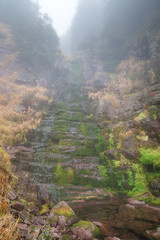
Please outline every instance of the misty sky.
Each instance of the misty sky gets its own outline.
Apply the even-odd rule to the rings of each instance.
[[[70,26],[72,18],[73,18],[76,8],[78,0],[38,0],[38,2],[41,8],[41,11],[47,13],[53,19],[53,23],[54,27],[58,34],[60,36],[64,34],[69,26]]]

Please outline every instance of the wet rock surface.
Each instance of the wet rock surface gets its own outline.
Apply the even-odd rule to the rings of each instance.
[[[45,239],[46,236],[50,239],[65,239],[66,235],[70,239],[108,239],[116,240],[120,239],[129,240],[135,240],[149,238],[158,239],[159,235],[159,209],[133,199],[128,200],[114,197],[113,192],[107,192],[102,188],[103,182],[99,169],[100,165],[99,155],[97,151],[97,145],[98,141],[97,132],[97,125],[87,105],[85,96],[81,91],[77,93],[77,86],[71,83],[70,88],[64,99],[58,99],[53,108],[44,115],[40,127],[34,131],[29,138],[29,142],[24,146],[18,146],[8,149],[19,176],[19,184],[17,194],[10,194],[10,200],[16,200],[12,205],[12,209],[13,213],[17,218],[20,217],[20,234],[23,239]],[[148,134],[152,135],[156,134],[156,126],[159,126],[158,119],[154,120],[150,118],[132,122],[127,119],[141,113],[142,109],[141,101],[151,101],[148,97],[148,92],[142,96],[142,94],[128,96],[128,104],[124,107],[126,100],[121,101],[122,107],[119,111],[120,120],[126,120],[125,122],[121,122],[119,126],[128,130],[132,129],[134,125],[144,127],[148,126]],[[130,137],[130,132],[124,139],[122,143],[123,149],[113,149],[106,152],[107,156],[113,160],[118,158],[120,152],[127,158],[131,160],[136,160],[139,155],[137,151],[137,145],[134,138]],[[74,225],[79,219],[86,221],[93,221],[95,226],[99,226],[102,236],[94,236],[92,232],[83,227]],[[110,120],[115,117],[116,112],[106,106],[104,106],[102,113],[109,117]],[[119,123],[105,122],[99,124],[102,128],[112,126],[115,130]],[[97,89],[97,81],[101,82],[103,74],[95,78],[94,84],[91,88]],[[64,201],[53,207],[50,201],[51,199],[55,202],[62,200],[66,200],[71,201],[69,205]],[[134,111],[130,109],[134,105]],[[106,75],[106,80],[105,85],[108,80]]]

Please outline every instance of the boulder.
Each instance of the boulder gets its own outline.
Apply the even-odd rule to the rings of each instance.
[[[122,149],[121,152],[127,159],[134,160],[138,158],[139,156],[139,151],[138,153],[137,149]]]
[[[53,218],[55,219],[57,215],[57,223],[58,223],[62,226],[60,227],[64,226],[64,221],[65,223],[65,224],[70,225],[74,223],[78,220],[78,218],[75,213],[66,202],[62,201],[60,202],[51,210],[50,219],[52,219],[51,214],[53,214]],[[64,217],[61,217],[62,216]]]
[[[150,231],[154,230],[156,225],[158,226],[160,223],[160,208],[157,208],[149,206],[149,205],[139,201],[131,198],[127,201],[131,204],[127,204],[120,206],[117,220],[116,221],[116,226],[120,228],[129,229],[139,235],[144,236],[142,237],[147,237],[146,229],[147,230],[148,229]]]
[[[113,150],[109,150],[105,152],[108,158],[112,160],[116,160],[117,159],[116,152],[114,149]]]
[[[57,223],[60,228],[60,229],[64,229],[66,225],[66,220],[65,216],[58,216],[58,222]]]
[[[93,223],[88,221],[79,221],[78,223],[74,224],[72,228],[71,229],[72,233],[78,237],[81,237],[79,238],[86,240],[84,239],[88,240],[86,239],[93,239],[91,238],[96,237],[100,235],[100,231],[98,227]]]
[[[53,237],[54,235],[55,239],[59,240],[57,239],[61,239],[61,234],[59,233],[53,233]]]
[[[8,193],[8,199],[12,201],[16,200],[18,197],[16,193],[15,194],[14,190],[10,190]]]
[[[102,225],[102,223],[100,222],[94,222],[92,223],[99,227],[103,226]]]
[[[129,198],[127,201],[128,203],[135,206],[139,206],[146,205],[146,203],[142,201],[136,200],[132,198]]]
[[[18,226],[21,238],[22,237],[26,237],[29,233],[28,226],[25,224],[18,224]]]
[[[45,218],[41,217],[37,217],[36,222],[35,220],[35,224],[41,226],[45,226],[47,224],[47,220],[46,222]]]
[[[33,240],[33,235],[31,234],[27,234],[25,238],[25,240]]]
[[[151,239],[160,240],[160,227],[158,228],[156,229],[158,230],[152,231],[146,231],[147,237]]]
[[[24,208],[23,211],[22,210],[19,214],[19,217],[24,221],[31,219],[30,218],[30,214],[29,216],[28,210],[27,212]]]
[[[89,240],[93,238],[93,237],[92,233],[88,230],[86,230],[83,228],[76,227],[72,227],[71,229],[72,233],[77,237],[75,238],[79,238],[83,240]]]
[[[23,211],[24,207],[24,204],[16,201],[17,202],[12,203],[11,208],[19,212],[22,211]]]
[[[149,118],[146,118],[141,121],[142,126],[148,133],[148,134],[151,138],[154,137],[152,138],[156,137],[159,138],[160,132],[160,124],[159,122],[148,117]]]

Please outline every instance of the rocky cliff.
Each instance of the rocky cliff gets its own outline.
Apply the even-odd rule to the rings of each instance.
[[[103,66],[103,62],[95,55],[88,50],[79,55],[83,63],[83,69],[85,80],[85,88],[89,98],[92,100],[92,108],[90,110],[95,116],[99,124],[106,146],[101,154],[101,162],[105,167],[102,174],[106,174],[106,186],[124,191],[129,195],[134,195],[150,191],[157,196],[159,195],[159,183],[160,179],[159,170],[159,157],[160,115],[159,117],[160,101],[160,50],[159,46],[160,42],[159,28],[148,33],[139,41],[134,49],[130,53],[128,58],[120,63],[114,72],[105,72]]]

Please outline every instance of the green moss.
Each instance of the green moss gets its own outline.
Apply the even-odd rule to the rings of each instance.
[[[50,144],[50,145],[54,145],[56,142],[56,144],[59,143],[60,140],[64,138],[64,134],[60,133],[53,133],[49,140],[48,140]]]
[[[72,156],[79,156],[83,157],[88,156],[96,156],[98,155],[96,150],[95,145],[97,141],[93,140],[88,141],[86,140],[83,142],[84,146],[85,147],[82,147],[76,150],[72,153]]]
[[[67,110],[65,111],[69,110],[69,106],[68,108],[67,104],[63,103],[59,103],[56,105],[57,109]]]
[[[79,124],[78,125],[77,123],[76,128],[80,131],[78,132],[86,136],[90,135],[91,137],[91,135],[94,136],[98,134],[99,132],[99,130],[96,124],[90,125],[85,124],[87,123],[81,123]]]
[[[94,238],[95,237],[100,235],[100,231],[98,227],[94,224],[92,222],[86,221],[79,221],[79,222],[73,225],[73,227],[85,228],[83,229],[88,230],[93,234]]]
[[[135,173],[134,178],[134,185],[132,191],[130,191],[128,192],[128,196],[136,196],[142,194],[146,192],[148,192],[148,185],[145,173],[144,172],[142,167],[138,164],[133,164],[132,168]]]
[[[57,208],[54,209],[53,207],[52,211],[55,215],[69,217],[75,216],[75,215],[71,210],[70,208],[66,206],[62,206],[62,207],[55,209]]]
[[[52,152],[57,154],[61,152],[61,149],[58,147],[54,147],[52,150]]]
[[[141,155],[140,160],[142,164],[142,165],[146,166],[153,167],[153,170],[155,170],[159,168],[160,168],[160,148],[156,149],[157,150],[153,149],[149,148],[150,149],[141,149],[140,151]]]
[[[20,201],[25,205],[27,205],[27,201],[26,200],[21,198]]]
[[[53,171],[53,176],[55,183],[64,185],[65,183],[65,185],[68,184],[72,184],[74,180],[74,172],[72,168],[67,168],[67,169],[60,164],[59,163]]]
[[[106,144],[104,138],[104,137],[99,134],[97,137],[98,141],[96,145],[95,146],[96,151],[98,156],[101,155],[99,154],[105,150],[105,148]]]
[[[149,114],[155,121],[157,118],[157,106],[152,105],[149,109]]]
[[[68,146],[69,147],[77,145],[77,142],[74,140],[66,139],[62,139],[59,141],[59,145],[62,146]]]
[[[155,198],[151,201],[151,205],[158,207],[160,207],[160,198]]]
[[[77,124],[76,126],[80,133],[84,134],[82,135],[87,135],[88,134],[87,125],[84,123],[80,124]]]
[[[147,195],[149,196],[145,196],[145,195],[140,197],[139,199],[138,197],[138,200],[143,201],[152,206],[159,207],[160,207],[160,198],[156,198],[151,194]]]
[[[60,122],[56,122],[53,128],[54,133],[55,131],[66,132],[67,130],[68,124],[65,122],[61,122],[63,121]]]
[[[143,142],[147,142],[149,138],[147,135],[141,136],[142,135],[138,135],[137,138],[139,140]]]
[[[49,205],[46,204],[42,205],[42,206],[41,210],[39,214],[42,215],[44,215],[48,210],[48,206]]]
[[[140,121],[146,118],[147,116],[147,114],[143,112],[141,112],[135,119],[138,121]]]
[[[58,219],[58,216],[54,216],[56,215],[52,216],[48,216],[47,221],[48,224],[51,225],[57,223]]]
[[[115,149],[114,148],[114,134],[112,133],[109,134],[109,139],[107,143],[108,149],[109,150]]]

